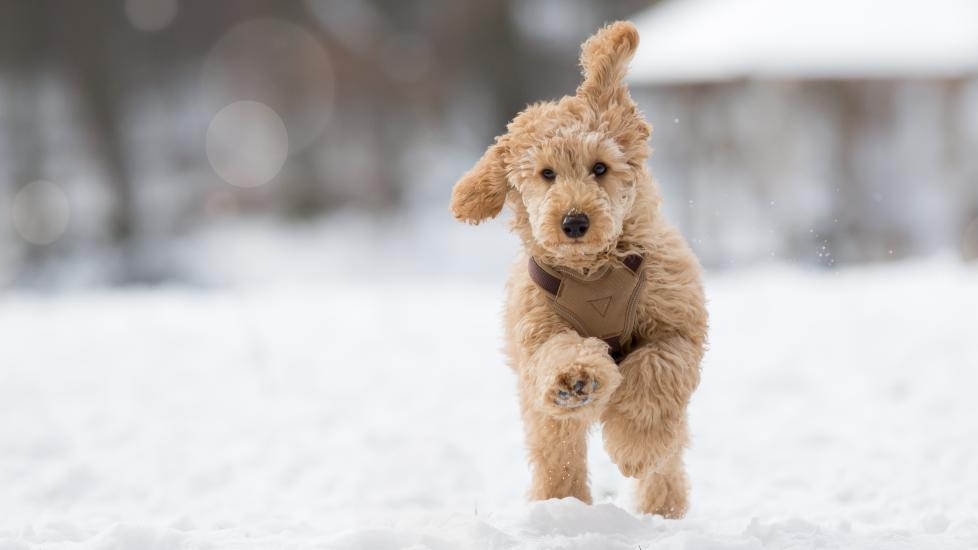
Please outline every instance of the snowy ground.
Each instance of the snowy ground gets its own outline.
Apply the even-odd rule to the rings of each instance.
[[[597,506],[566,500],[526,505],[523,500],[527,479],[512,378],[498,354],[501,289],[496,282],[362,283],[259,285],[229,290],[161,289],[75,292],[58,296],[7,294],[0,305],[0,548],[184,549],[188,548],[461,549],[529,549],[978,548],[978,271],[939,261],[813,274],[776,266],[710,276],[712,346],[691,411],[694,445],[687,457],[693,485],[691,514],[681,522],[633,515],[628,486],[597,444],[592,446],[592,478]]]

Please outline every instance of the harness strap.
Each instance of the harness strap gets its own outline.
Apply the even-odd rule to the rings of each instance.
[[[641,266],[644,262],[644,256],[636,254],[632,254],[624,258],[623,263],[628,269],[637,274]]]
[[[554,276],[539,266],[533,257],[529,257],[528,269],[530,278],[542,289],[555,297],[559,294],[560,287],[562,282],[559,278]]]

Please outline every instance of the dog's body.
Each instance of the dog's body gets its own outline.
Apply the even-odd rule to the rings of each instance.
[[[681,236],[659,213],[659,193],[646,167],[650,130],[631,98],[622,79],[639,40],[631,23],[610,24],[584,44],[581,61],[585,78],[576,95],[553,102],[535,104],[520,113],[471,171],[456,184],[451,206],[456,218],[473,223],[495,216],[506,203],[514,212],[512,227],[522,240],[527,254],[540,264],[583,279],[600,270],[622,268],[627,258],[643,257],[638,273],[641,283],[631,305],[633,318],[618,365],[609,353],[609,344],[597,337],[581,335],[545,289],[531,278],[526,257],[516,262],[509,281],[505,325],[508,356],[519,379],[520,400],[533,474],[531,499],[573,496],[590,503],[586,461],[586,431],[593,422],[602,422],[605,447],[623,474],[638,479],[638,506],[644,512],[679,518],[686,512],[688,488],[681,454],[688,441],[686,406],[699,381],[699,365],[706,341],[707,319],[698,263]]]

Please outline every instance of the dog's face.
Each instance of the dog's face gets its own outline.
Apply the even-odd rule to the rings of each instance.
[[[571,124],[524,138],[525,145],[512,145],[509,152],[512,159],[508,167],[508,183],[518,194],[518,203],[513,206],[522,216],[517,216],[517,223],[526,223],[534,242],[550,255],[559,258],[590,256],[614,246],[621,233],[625,217],[634,203],[636,175],[629,164],[625,153],[615,140],[605,132],[592,130],[581,124]]]
[[[456,185],[453,192],[452,211],[458,219],[475,224],[498,213],[507,201],[516,214],[513,222],[521,236],[538,252],[563,263],[578,263],[614,247],[622,233],[626,219],[635,205],[638,185],[644,178],[644,163],[649,154],[648,139],[651,130],[639,113],[623,81],[628,62],[637,46],[638,35],[631,23],[615,23],[605,28],[585,43],[581,60],[585,77],[575,96],[531,106],[517,116],[508,126],[508,133],[499,137],[482,158]]]

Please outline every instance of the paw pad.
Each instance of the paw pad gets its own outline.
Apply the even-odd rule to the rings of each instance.
[[[560,407],[571,408],[576,408],[585,405],[593,400],[593,394],[599,387],[599,382],[589,374],[582,372],[561,375],[556,382],[556,397],[553,402]]]

